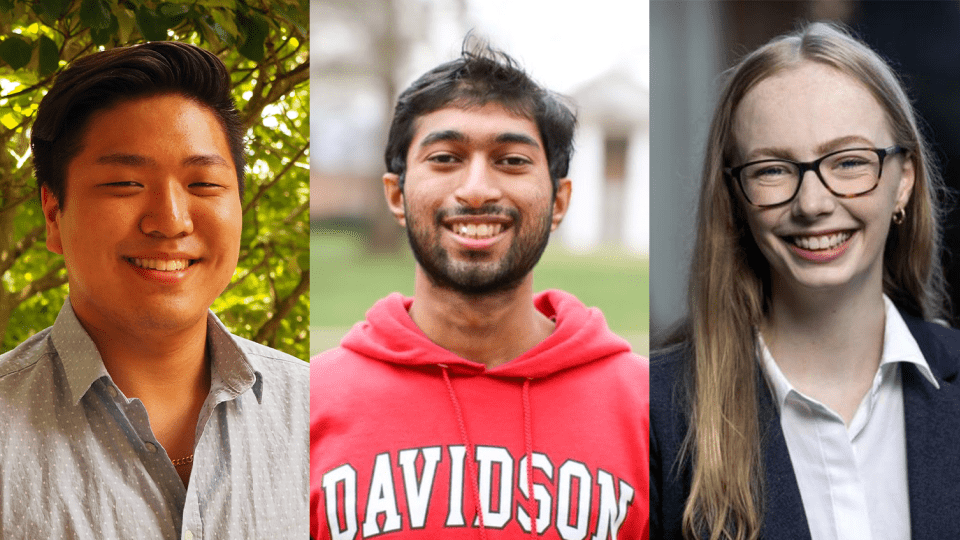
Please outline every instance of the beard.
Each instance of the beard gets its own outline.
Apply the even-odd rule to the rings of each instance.
[[[436,211],[432,223],[427,224],[418,219],[411,219],[412,214],[404,202],[407,217],[407,234],[415,259],[435,286],[470,296],[479,296],[516,289],[538,262],[548,243],[553,216],[546,210],[542,216],[523,216],[515,209],[509,209],[496,205],[485,205],[478,208],[459,207],[454,209],[440,209]],[[506,253],[498,260],[484,260],[490,257],[488,253],[470,250],[465,251],[466,260],[452,260],[449,253],[439,242],[445,218],[460,215],[502,215],[512,219],[513,239]]]

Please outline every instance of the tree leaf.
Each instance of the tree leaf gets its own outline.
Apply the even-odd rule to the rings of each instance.
[[[41,36],[39,40],[39,71],[41,75],[47,75],[56,71],[59,66],[59,49],[57,45],[53,40],[46,36]]]
[[[101,0],[82,0],[79,13],[81,21],[92,30],[103,30],[109,28],[111,24],[112,15],[108,6]]]
[[[96,45],[107,45],[112,39],[116,37],[119,31],[119,24],[117,18],[111,14],[110,17],[110,23],[107,28],[101,29],[90,28],[92,42]]]
[[[12,35],[0,42],[0,58],[10,66],[14,70],[19,69],[27,65],[30,61],[32,53],[32,46],[23,38],[18,35]]]
[[[115,13],[118,23],[118,41],[122,43],[127,42],[136,26],[136,21],[134,12],[125,8],[119,8]]]
[[[244,42],[239,48],[240,54],[256,62],[261,61],[264,57],[264,44],[269,27],[267,21],[257,14],[253,13],[247,16],[241,15],[238,20],[239,26],[245,31],[246,37]]]
[[[68,0],[41,0],[39,4],[43,11],[43,13],[55,20],[60,19],[66,13],[69,2]]]
[[[149,41],[162,41],[167,39],[167,32],[168,28],[166,18],[143,5],[136,12],[136,21],[142,35]]]

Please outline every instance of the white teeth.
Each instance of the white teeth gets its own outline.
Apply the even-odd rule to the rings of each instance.
[[[135,265],[142,268],[163,271],[172,271],[170,272],[185,270],[189,265],[189,260],[187,259],[166,260],[162,259],[144,259],[137,258],[133,259],[128,259]]]
[[[501,232],[503,227],[502,224],[497,223],[491,224],[474,224],[458,224],[453,226],[454,230],[458,235],[471,238],[489,238],[495,236]]]
[[[852,236],[852,232],[841,232],[836,234],[817,236],[794,236],[790,237],[792,243],[803,249],[810,250],[823,250],[832,249],[840,245]]]

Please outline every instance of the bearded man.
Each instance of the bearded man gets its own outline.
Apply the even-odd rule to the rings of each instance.
[[[557,290],[534,294],[532,270],[567,210],[572,182],[566,177],[577,118],[558,96],[536,84],[506,55],[485,47],[464,51],[460,58],[430,70],[400,95],[390,131],[383,179],[386,202],[398,222],[406,228],[416,262],[414,298],[393,294],[379,301],[337,347],[311,361],[311,533],[316,539],[369,537],[389,533],[389,538],[587,538],[644,538],[648,530],[648,374],[646,361],[631,353],[628,344],[609,330],[599,309],[587,308],[571,295]]]

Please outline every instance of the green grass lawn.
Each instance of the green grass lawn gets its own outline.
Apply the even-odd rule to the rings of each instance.
[[[406,245],[400,254],[375,256],[366,253],[358,237],[349,232],[320,230],[311,235],[311,355],[334,347],[354,323],[364,318],[365,313],[375,301],[395,291],[412,296],[415,264]],[[637,353],[647,354],[649,321],[648,260],[625,250],[607,249],[588,254],[575,254],[551,245],[534,271],[534,286],[537,291],[554,288],[562,289],[574,294],[587,305],[601,308],[611,328],[630,342]]]

